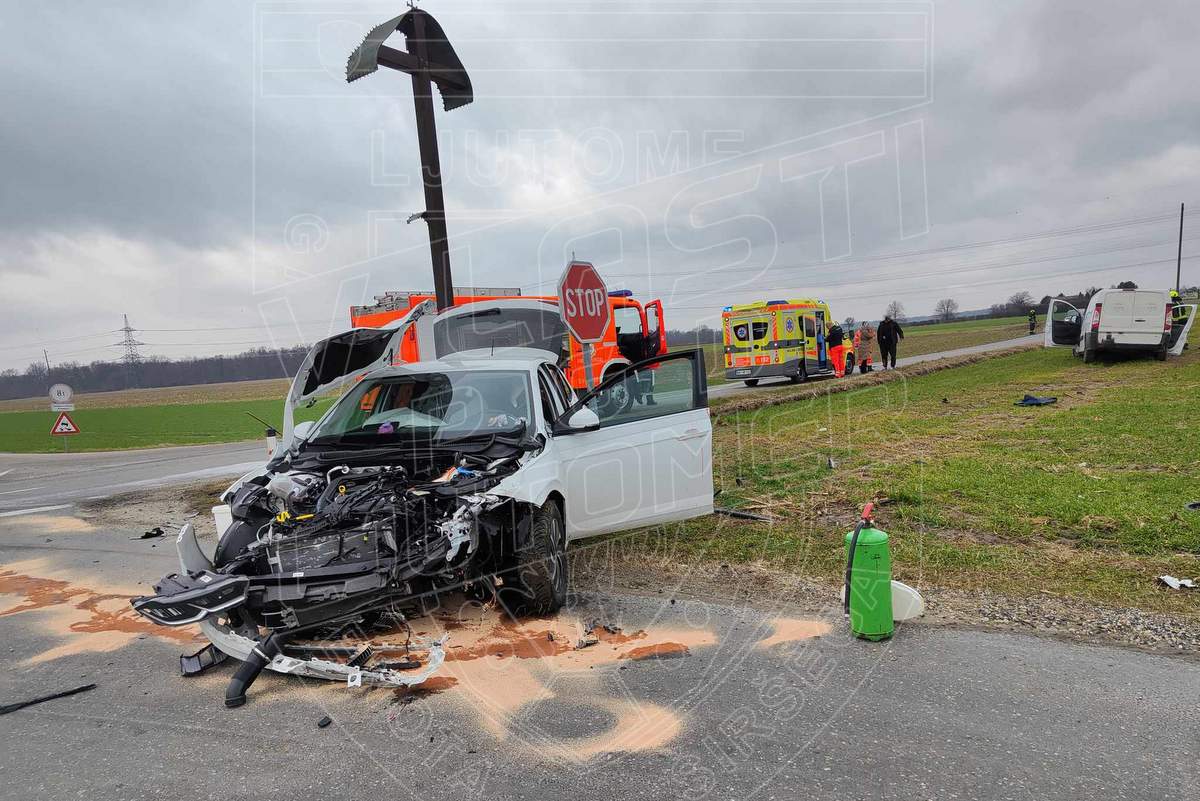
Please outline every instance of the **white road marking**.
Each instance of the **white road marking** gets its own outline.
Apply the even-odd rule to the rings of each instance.
[[[15,490],[11,490],[0,492],[0,495],[9,494],[15,494],[34,491],[34,490],[43,488],[46,485],[41,485],[37,486],[28,488]]]
[[[2,477],[12,472],[13,469],[10,469],[6,470],[2,471],[4,472],[0,472],[0,477]]]
[[[62,505],[45,506],[5,512],[0,512],[0,518],[12,517],[64,509],[69,508],[72,504],[60,504]]]

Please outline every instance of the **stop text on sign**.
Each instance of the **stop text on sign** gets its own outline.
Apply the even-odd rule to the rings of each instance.
[[[607,294],[603,288],[575,289],[567,288],[564,293],[564,298],[567,315],[573,317],[579,315],[594,316],[602,314],[607,303]]]

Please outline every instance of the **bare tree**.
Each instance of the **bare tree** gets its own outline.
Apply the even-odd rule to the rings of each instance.
[[[959,309],[959,305],[954,299],[946,298],[938,301],[935,307],[935,313],[940,320],[947,322],[954,319]]]
[[[848,331],[852,330],[856,327],[857,321],[855,317],[849,316],[844,319],[842,324],[844,329]]]
[[[1009,297],[1007,304],[1010,308],[1010,312],[1015,314],[1024,313],[1034,306],[1034,299],[1030,292],[1026,291],[1020,291]]]
[[[904,307],[899,301],[893,300],[888,305],[885,310],[885,316],[889,316],[894,320],[903,320],[905,313]]]

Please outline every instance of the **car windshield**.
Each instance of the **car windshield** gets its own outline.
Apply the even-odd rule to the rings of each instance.
[[[445,440],[483,434],[518,432],[532,419],[528,375],[520,371],[475,370],[396,375],[365,380],[342,398],[308,439],[308,445],[363,444],[383,444],[398,438],[422,437]]]

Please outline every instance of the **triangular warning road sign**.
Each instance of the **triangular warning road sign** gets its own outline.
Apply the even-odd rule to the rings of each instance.
[[[80,429],[78,427],[69,416],[66,411],[60,413],[51,430],[51,435],[72,435],[80,433]]]

